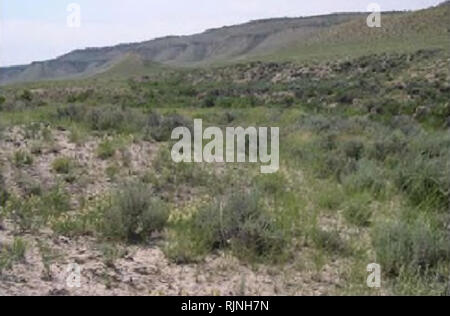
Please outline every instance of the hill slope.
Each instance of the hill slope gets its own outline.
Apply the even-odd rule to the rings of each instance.
[[[198,66],[259,59],[264,60],[297,60],[335,56],[360,55],[369,52],[383,51],[393,48],[397,51],[435,46],[445,48],[450,46],[450,6],[442,5],[435,8],[414,12],[400,13],[384,13],[383,18],[383,27],[379,29],[370,29],[365,24],[367,13],[345,13],[303,18],[283,18],[255,21],[240,25],[209,30],[203,33],[190,36],[166,37],[140,43],[126,44],[111,47],[77,50],[53,60],[0,69],[0,83],[6,83],[80,77],[111,71],[116,74],[130,75],[130,70],[126,67],[132,55],[133,64],[157,63],[175,66]]]

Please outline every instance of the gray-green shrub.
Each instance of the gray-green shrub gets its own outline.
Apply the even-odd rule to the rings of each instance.
[[[152,233],[163,229],[167,222],[169,217],[169,207],[165,202],[156,197],[152,197],[152,193],[147,186],[141,183],[129,183],[121,186],[121,187],[112,198],[111,202],[111,206],[104,210],[102,228],[103,233],[105,237],[134,243],[138,242],[142,242],[148,239]]]
[[[244,258],[247,256],[251,257],[260,258],[264,257],[273,259],[273,255],[281,252],[283,246],[285,246],[282,232],[278,230],[274,218],[265,207],[262,198],[256,190],[249,192],[233,192],[226,196],[223,200],[219,199],[214,203],[202,208],[194,215],[193,219],[194,231],[202,236],[211,250],[217,249],[221,249],[230,247],[237,256]]]
[[[435,267],[439,262],[448,260],[450,253],[450,242],[448,234],[431,226],[419,219],[411,223],[400,221],[389,222],[379,224],[375,229],[372,238],[377,257],[377,261],[383,266],[384,271],[394,274],[398,274],[404,268],[412,269],[418,271]]]

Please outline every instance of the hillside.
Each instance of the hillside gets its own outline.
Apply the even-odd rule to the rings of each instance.
[[[447,4],[434,8],[415,12],[399,13],[383,13],[383,27],[379,29],[371,29],[365,26],[367,13],[346,13],[300,18],[281,18],[255,21],[240,25],[208,30],[203,33],[190,36],[177,36],[161,38],[145,42],[100,48],[91,48],[73,51],[54,60],[33,63],[29,65],[0,68],[0,84],[52,79],[85,77],[110,70],[114,73],[127,75],[131,73],[122,66],[128,63],[131,55],[133,65],[150,62],[174,66],[199,66],[231,63],[246,60],[263,60],[268,61],[291,60],[296,61],[325,58],[355,56],[388,50],[407,51],[433,47],[440,48],[448,48],[450,44],[449,36],[450,26],[450,8]]]

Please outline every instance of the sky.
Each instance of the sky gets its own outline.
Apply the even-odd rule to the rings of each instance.
[[[107,46],[123,43],[138,42],[169,35],[187,35],[201,32],[207,29],[241,23],[262,18],[307,16],[337,12],[366,11],[370,3],[378,3],[383,11],[398,10],[415,10],[430,7],[438,4],[444,0],[316,0],[312,1],[298,0],[67,0],[0,0],[0,66],[24,64],[51,59],[76,49]],[[68,27],[76,24],[76,11],[68,11],[68,6],[74,2],[80,10],[79,27]]]

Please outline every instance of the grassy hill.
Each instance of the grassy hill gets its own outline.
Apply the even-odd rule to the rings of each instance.
[[[190,36],[168,37],[135,44],[125,44],[112,47],[77,50],[51,61],[37,62],[27,66],[4,68],[0,69],[0,83],[6,83],[50,79],[85,77],[108,71],[126,76],[143,72],[143,68],[135,65],[143,64],[150,65],[161,64],[178,67],[191,67],[226,64],[251,60],[278,61],[288,60],[293,61],[302,61],[363,56],[365,54],[394,51],[399,52],[410,52],[423,48],[439,48],[448,49],[450,45],[450,5],[441,6],[415,12],[388,12],[382,14],[382,28],[369,28],[366,24],[367,13],[345,13],[303,18],[284,18],[255,21],[246,24],[209,30],[203,33]],[[133,65],[126,66],[130,61]]]

